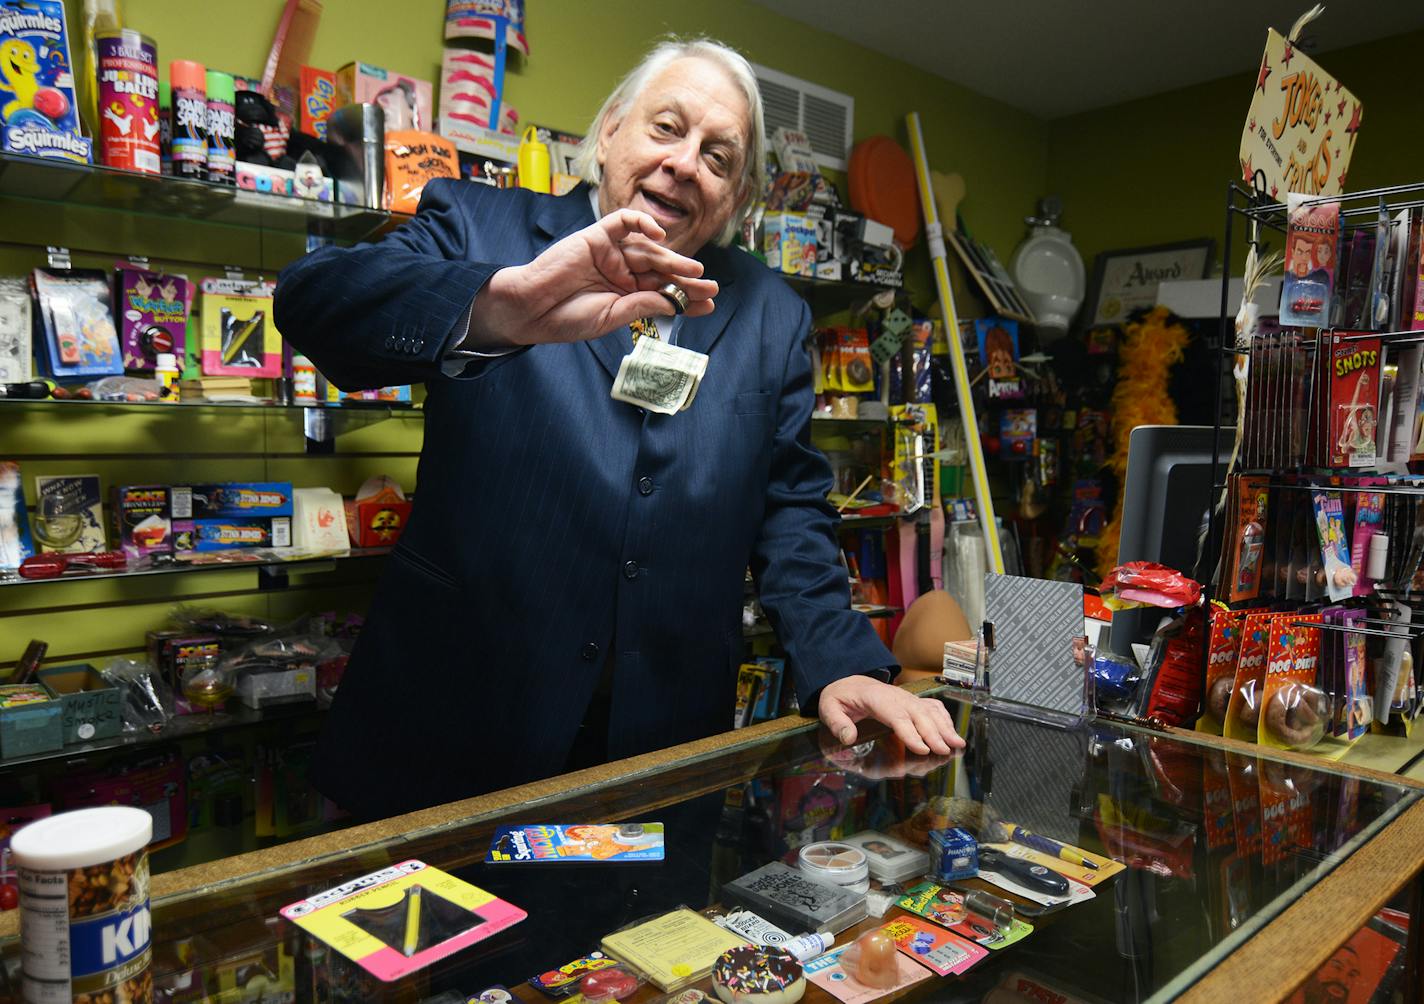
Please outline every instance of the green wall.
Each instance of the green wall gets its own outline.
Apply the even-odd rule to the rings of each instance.
[[[1239,177],[1237,152],[1255,77],[1254,71],[1047,123],[1049,187],[1065,199],[1065,223],[1088,264],[1101,250],[1209,236],[1222,243],[1226,185]],[[1407,71],[1424,45],[1424,32],[1416,32],[1321,54],[1316,60],[1361,100],[1365,113],[1348,178],[1348,188],[1356,190],[1419,180],[1424,170],[1417,156],[1421,150],[1418,98]],[[1328,36],[1328,19],[1319,23],[1319,32]]]
[[[1041,120],[888,57],[772,13],[745,0],[652,4],[630,0],[531,0],[525,24],[532,51],[528,60],[512,59],[505,94],[524,120],[583,133],[607,92],[649,46],[665,33],[706,34],[735,46],[756,62],[855,96],[855,138],[887,133],[905,143],[904,117],[919,110],[933,167],[965,175],[969,193],[963,208],[976,234],[1007,256],[1022,235],[1022,217],[1030,212],[1046,180],[1047,143]],[[333,70],[354,59],[439,82],[444,3],[440,0],[328,0],[311,53],[311,64]],[[213,5],[185,0],[127,0],[127,23],[156,39],[162,65],[175,58],[190,58],[237,73],[258,74],[263,67],[283,0],[255,0],[217,15]]]

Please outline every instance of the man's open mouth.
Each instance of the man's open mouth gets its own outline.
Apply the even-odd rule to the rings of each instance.
[[[687,210],[679,203],[646,189],[641,190],[644,198],[652,205],[667,215],[679,218],[687,216]]]

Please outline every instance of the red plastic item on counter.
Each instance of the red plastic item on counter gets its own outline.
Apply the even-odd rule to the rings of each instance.
[[[111,571],[124,570],[127,566],[127,558],[122,552],[108,551],[81,553],[46,553],[25,558],[18,569],[20,577],[30,579],[47,579],[60,577],[68,569],[77,569]]]
[[[639,986],[637,978],[621,967],[616,966],[607,969],[591,972],[582,977],[579,986],[583,1000],[592,1004],[625,999],[635,993]]]
[[[1109,606],[1120,609],[1149,605],[1169,609],[1194,606],[1200,601],[1202,586],[1178,571],[1153,562],[1131,562],[1115,568],[1105,577],[1098,589]]]

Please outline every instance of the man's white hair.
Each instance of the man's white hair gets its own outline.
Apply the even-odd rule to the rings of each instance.
[[[623,79],[606,99],[593,120],[575,158],[574,166],[581,178],[593,185],[602,183],[602,166],[598,160],[598,139],[610,117],[625,115],[648,82],[677,60],[692,57],[706,59],[723,68],[742,90],[750,111],[748,143],[743,171],[741,196],[727,224],[714,240],[720,245],[726,246],[738,233],[749,206],[761,193],[765,179],[765,150],[763,106],[755,74],[747,60],[740,54],[726,45],[704,37],[687,39],[671,38],[659,43]]]

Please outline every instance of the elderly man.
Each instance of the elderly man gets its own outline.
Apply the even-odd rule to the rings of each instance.
[[[813,382],[804,342],[811,321],[806,305],[755,258],[726,248],[761,180],[764,123],[756,81],[745,59],[720,44],[698,40],[659,44],[603,104],[580,154],[585,184],[562,198],[445,180],[428,184],[416,219],[378,244],[320,250],[288,266],[279,279],[275,313],[282,332],[343,389],[424,382],[427,414],[415,510],[382,580],[323,737],[316,765],[317,786],[346,808],[370,817],[448,800],[724,731],[731,725],[745,568],[751,565],[764,607],[789,655],[802,708],[815,711],[841,741],[854,742],[857,721],[872,717],[891,725],[913,752],[945,754],[962,745],[943,706],[889,685],[895,660],[850,603],[828,504],[829,469],[808,441]],[[659,343],[642,347],[706,365],[692,406],[660,414],[618,377],[639,336]]]

